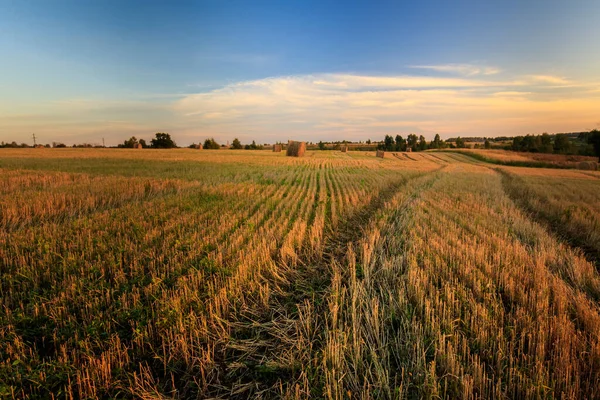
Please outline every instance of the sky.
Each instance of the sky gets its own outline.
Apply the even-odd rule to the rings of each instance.
[[[291,139],[318,141],[382,139],[385,134],[421,134],[431,140],[436,133],[442,137],[495,136],[584,131],[600,127],[600,2],[596,0],[382,1],[250,1],[0,0],[0,140],[31,143],[34,132],[39,142],[85,143],[115,145],[132,136],[149,140],[155,132],[168,132],[180,146],[213,137],[222,143],[238,138],[243,142],[271,143]]]

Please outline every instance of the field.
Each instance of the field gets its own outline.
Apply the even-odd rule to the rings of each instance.
[[[536,167],[559,168],[575,169],[594,170],[598,170],[598,158],[578,155],[568,155],[522,152],[518,152],[503,150],[464,149],[463,149],[456,149],[452,152],[460,152],[471,156],[483,161],[502,165],[515,166]]]
[[[389,153],[382,159],[365,152],[308,151],[303,159],[265,151],[58,149],[4,149],[0,154],[0,305],[0,396],[4,398],[322,398],[337,399],[402,398],[600,398],[600,172],[594,171],[530,168],[489,164],[457,152]]]

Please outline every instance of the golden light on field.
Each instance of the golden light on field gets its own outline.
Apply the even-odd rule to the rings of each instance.
[[[0,377],[5,391],[19,397],[68,391],[74,397],[130,396],[139,398],[176,393],[182,397],[240,397],[343,398],[350,392],[360,398],[430,396],[446,398],[539,397],[593,398],[599,396],[600,364],[600,276],[594,265],[600,252],[600,175],[587,171],[508,167],[482,163],[466,153],[442,152],[402,153],[388,152],[380,159],[372,152],[309,151],[301,159],[267,151],[202,150],[8,149],[3,154],[0,178],[0,247],[2,304]]]

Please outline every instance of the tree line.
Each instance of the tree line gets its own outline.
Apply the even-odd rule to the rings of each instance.
[[[500,138],[453,138],[443,141],[437,133],[433,140],[428,142],[423,135],[409,134],[406,139],[399,135],[394,136],[386,135],[383,142],[378,143],[377,148],[381,150],[392,151],[423,151],[429,149],[460,148],[467,148],[467,142],[474,142],[484,141],[483,147],[487,149],[492,148],[492,141],[496,142],[500,139],[512,139],[512,143],[503,149],[516,151],[561,154],[574,154],[600,157],[600,131],[596,129],[591,131],[574,134],[549,134],[518,136],[511,138],[504,137]],[[178,147],[171,137],[169,133],[159,132],[149,143],[142,139],[137,139],[134,135],[116,147],[123,148],[136,148],[140,146],[144,148],[169,149]],[[235,138],[231,145],[231,149],[263,150],[264,146],[256,143],[253,139],[251,144],[243,145],[239,139]],[[217,149],[228,146],[217,143],[214,138],[207,138],[203,144],[203,149]],[[14,141],[10,143],[0,142],[0,148],[23,148],[32,147],[25,143],[18,144]],[[56,148],[67,147],[64,143],[53,142],[51,147],[48,143],[42,146]],[[97,145],[93,145],[85,143],[72,147],[104,147]],[[325,143],[319,142],[319,149],[325,150]],[[198,144],[191,144],[189,148],[197,148]],[[475,147],[482,148],[478,142]],[[350,143],[345,141],[335,143]],[[370,144],[370,139],[365,143]]]
[[[437,133],[432,141],[428,142],[423,135],[418,136],[415,134],[409,134],[405,140],[401,135],[396,135],[395,138],[389,135],[385,135],[384,141],[379,143],[377,147],[379,150],[394,151],[406,151],[409,149],[415,152],[430,149],[459,148],[466,147],[465,142],[460,137],[456,139],[456,143],[449,143],[442,140]]]
[[[549,135],[547,132],[540,135],[534,135],[518,136],[513,138],[509,150],[538,153],[545,153],[575,155],[596,156],[600,156],[600,131],[596,130],[586,132],[582,132],[576,135],[562,134]]]

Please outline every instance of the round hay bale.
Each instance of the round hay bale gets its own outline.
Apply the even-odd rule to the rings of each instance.
[[[598,163],[590,161],[583,161],[578,163],[577,168],[583,170],[594,170],[594,171],[598,169]]]
[[[289,140],[286,152],[287,157],[288,156],[299,157],[303,157],[306,151],[306,143],[304,142],[293,141]]]

